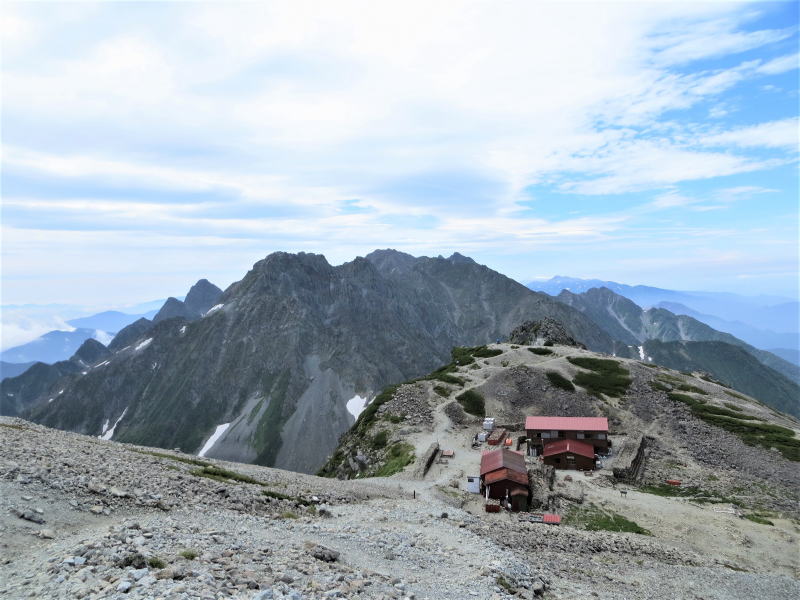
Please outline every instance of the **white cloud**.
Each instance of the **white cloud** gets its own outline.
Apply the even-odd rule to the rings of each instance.
[[[2,312],[2,318],[0,330],[0,350],[5,350],[31,341],[50,331],[56,330],[65,331],[73,331],[75,328],[66,323],[61,317],[52,315],[52,311],[33,310],[22,308],[4,308]]]
[[[769,75],[780,74],[800,67],[800,54],[796,53],[794,54],[786,55],[766,62],[757,68],[760,73]]]
[[[671,65],[687,63],[699,59],[704,59],[742,52],[787,39],[794,33],[794,28],[789,28],[780,30],[734,31],[730,19],[711,20],[703,25],[685,29],[681,27],[657,37],[656,47],[659,51],[656,57],[657,62]]]
[[[588,179],[568,181],[561,186],[568,191],[584,194],[600,195],[665,187],[677,183],[749,172],[784,164],[783,160],[761,160],[719,152],[698,151],[663,140],[635,140],[618,144],[601,152],[577,159],[566,165],[569,170],[596,176]]]
[[[781,120],[744,127],[705,137],[701,141],[702,145],[713,146],[761,147],[768,148],[784,148],[797,150],[800,145],[800,118],[789,118]]]

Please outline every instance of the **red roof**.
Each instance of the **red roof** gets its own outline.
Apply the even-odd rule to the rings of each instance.
[[[556,514],[543,514],[543,523],[550,524],[560,524],[561,520],[560,516]]]
[[[485,451],[482,455],[481,459],[480,474],[482,476],[498,469],[505,468],[522,473],[527,474],[524,455],[522,453],[503,448],[503,449],[491,451]]]
[[[521,473],[505,468],[488,473],[485,477],[484,482],[486,485],[490,485],[499,481],[507,480],[524,485],[528,486],[528,478],[527,473]]]
[[[542,456],[546,457],[567,452],[581,455],[593,459],[595,454],[593,445],[582,441],[567,439],[553,442],[545,445]]]
[[[548,417],[530,416],[526,418],[525,427],[526,430],[576,431],[608,431],[608,421],[606,417]]]

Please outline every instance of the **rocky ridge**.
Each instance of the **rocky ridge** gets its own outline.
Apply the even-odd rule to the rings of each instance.
[[[242,280],[230,286],[203,317],[189,322],[178,316],[130,324],[111,344],[114,355],[108,364],[65,380],[64,391],[52,404],[42,394],[24,416],[39,423],[94,435],[102,435],[106,423],[117,423],[113,435],[116,440],[198,452],[220,426],[226,428],[208,452],[211,457],[315,472],[354,419],[345,406],[353,397],[372,397],[384,386],[434,369],[449,353],[453,345],[483,342],[505,336],[523,318],[556,317],[569,324],[570,332],[597,349],[611,351],[614,341],[582,314],[459,255],[448,258],[417,258],[391,251],[379,251],[339,266],[331,266],[322,255],[275,253],[255,264]],[[316,444],[300,443],[309,430],[315,431]]]

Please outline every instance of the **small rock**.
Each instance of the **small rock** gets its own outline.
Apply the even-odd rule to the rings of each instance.
[[[319,560],[326,562],[336,562],[340,556],[339,552],[325,547],[320,545],[316,545],[310,549],[309,552],[313,557]]]
[[[133,585],[131,581],[126,580],[122,580],[118,585],[116,589],[116,591],[124,593],[126,593],[130,590]]]
[[[52,539],[56,536],[55,535],[54,531],[51,529],[41,529],[37,534],[37,536],[43,539]]]
[[[90,507],[89,511],[94,514],[98,515],[103,513],[103,507],[99,505],[95,505],[91,507]]]
[[[31,511],[20,511],[16,509],[11,509],[10,512],[16,516],[21,519],[30,521],[39,524],[44,524],[45,520],[41,516],[35,512]]]

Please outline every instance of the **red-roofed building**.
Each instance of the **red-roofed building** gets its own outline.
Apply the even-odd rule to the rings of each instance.
[[[529,416],[526,420],[525,427],[531,448],[536,449],[537,454],[541,454],[546,446],[560,440],[580,440],[592,445],[595,453],[606,455],[611,444],[608,435],[608,420],[604,417],[551,417]]]
[[[480,475],[482,476],[492,471],[503,468],[508,468],[521,473],[527,473],[525,462],[525,458],[523,453],[507,449],[501,449],[499,450],[491,450],[483,452],[481,458]]]
[[[484,452],[481,457],[480,475],[482,492],[490,498],[501,500],[505,499],[510,502],[513,510],[524,510],[527,506],[527,501],[529,494],[529,484],[525,456],[521,453],[503,448],[498,450]]]
[[[595,466],[594,448],[592,444],[584,441],[569,439],[564,439],[547,444],[544,448],[543,455],[544,464],[560,469],[593,470]]]

